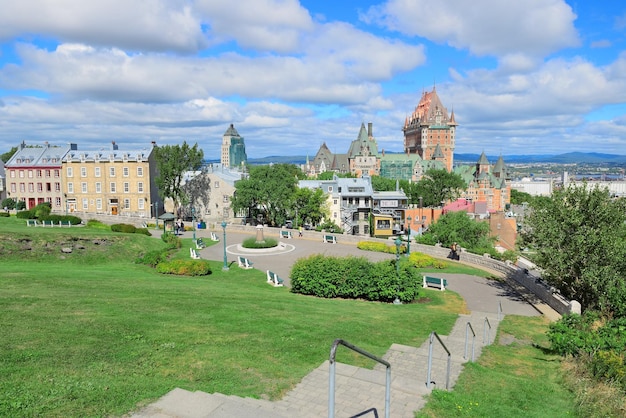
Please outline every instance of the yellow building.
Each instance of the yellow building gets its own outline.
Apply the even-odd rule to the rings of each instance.
[[[156,171],[156,163],[153,151],[156,145],[153,141],[149,147],[139,150],[120,150],[113,141],[109,150],[86,151],[75,149],[69,150],[62,160],[61,174],[63,186],[63,194],[66,212],[81,214],[101,214],[148,218],[162,212],[163,206],[155,183]]]

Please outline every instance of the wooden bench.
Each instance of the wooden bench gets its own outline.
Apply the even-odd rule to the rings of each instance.
[[[195,241],[196,249],[201,249],[205,248],[205,245],[202,239],[200,238],[199,238]]]
[[[33,219],[28,219],[27,221],[27,225],[28,227],[33,226],[39,226],[39,224],[37,220]]]
[[[332,235],[324,235],[323,238],[323,242],[326,243],[330,243],[335,244],[337,243],[336,236]]]
[[[59,221],[59,227],[68,226],[66,227],[71,227],[71,222],[69,221]]]
[[[211,232],[210,235],[210,239],[213,241],[217,241],[215,242],[219,241],[219,238],[215,232]]]
[[[251,269],[253,264],[253,263],[248,260],[247,258],[240,256],[238,256],[238,264],[240,268],[245,269]]]
[[[428,276],[424,275],[423,278],[423,286],[424,288],[429,287],[434,287],[438,288],[442,291],[444,291],[448,284],[446,279],[437,278],[437,277]]]
[[[200,257],[195,250],[196,249],[190,248],[190,257],[193,259],[200,259]]]
[[[284,280],[280,278],[277,274],[274,273],[269,270],[267,270],[267,282],[271,284],[276,287],[279,287],[283,286]]]
[[[281,238],[291,239],[292,238],[292,234],[291,231],[281,230]]]
[[[53,227],[54,225],[54,221],[43,220],[42,223],[42,224],[44,227],[47,226]]]

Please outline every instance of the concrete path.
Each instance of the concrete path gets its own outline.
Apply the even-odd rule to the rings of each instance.
[[[470,315],[460,315],[449,336],[440,336],[450,353],[450,375],[447,374],[448,354],[437,341],[433,340],[431,369],[428,377],[428,358],[431,342],[429,338],[419,348],[393,344],[383,357],[392,364],[391,398],[390,417],[410,417],[426,403],[424,397],[434,388],[453,387],[466,362],[479,357],[483,346],[493,343],[500,320],[507,314],[531,316],[541,314],[536,307],[526,302],[523,296],[504,283],[473,276],[454,274],[441,274],[448,282],[450,289],[460,294],[466,300]],[[328,416],[329,364],[327,360],[308,375],[280,401],[273,402],[255,399],[174,389],[156,402],[134,414],[133,418],[179,417],[200,418],[264,418],[317,417]],[[275,253],[249,255],[236,245],[251,234],[228,231],[226,246],[228,262],[236,262],[236,255],[244,255],[254,263],[254,267],[263,270],[270,269],[287,281],[291,267],[297,259],[313,254],[340,256],[354,255],[376,260],[394,258],[395,255],[361,251],[353,244],[342,244],[340,239],[338,244],[326,244],[321,242],[321,234],[305,231],[305,237],[282,240],[286,245],[282,250]],[[379,417],[385,416],[385,367],[377,364],[372,370],[337,363],[336,370],[335,417],[375,416],[373,408]],[[223,260],[224,245],[220,243],[200,251],[201,258]],[[465,340],[468,321],[476,333],[476,337]],[[206,240],[209,233],[202,230],[196,234]]]

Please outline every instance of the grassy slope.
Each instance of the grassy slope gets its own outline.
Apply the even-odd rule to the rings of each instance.
[[[222,273],[220,262],[214,262],[214,274],[201,278],[164,276],[132,262],[139,252],[162,246],[160,240],[139,235],[124,235],[78,228],[64,229],[27,228],[12,219],[0,219],[0,336],[0,416],[103,416],[124,414],[143,402],[152,401],[175,387],[238,395],[279,397],[327,358],[330,345],[335,338],[341,337],[381,356],[393,342],[419,345],[432,329],[447,334],[463,304],[455,293],[429,291],[430,303],[398,306],[358,301],[320,299],[292,294],[286,289],[269,287],[262,272],[235,268]],[[339,361],[362,365],[361,360],[342,350]],[[85,247],[64,255],[59,249],[70,244]]]

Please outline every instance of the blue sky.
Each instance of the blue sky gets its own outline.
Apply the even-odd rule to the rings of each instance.
[[[458,127],[456,152],[494,155],[555,154],[572,151],[626,154],[626,3],[613,1],[503,0],[402,0],[343,2],[319,0],[137,0],[0,0],[0,152],[4,152],[23,141],[30,144],[75,142],[83,149],[106,147],[114,140],[122,147],[142,148],[155,140],[158,144],[199,143],[207,158],[219,158],[221,137],[232,122],[244,138],[249,158],[277,155],[314,155],[324,141],[333,152],[345,153],[363,123],[371,122],[380,150],[402,151],[402,123],[418,103],[422,91],[435,87],[446,108],[455,112]]]

